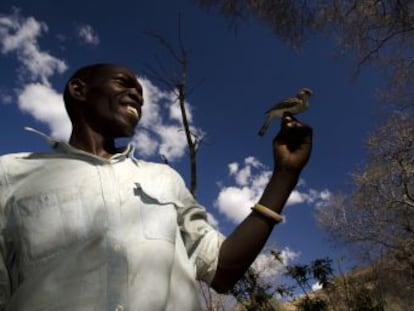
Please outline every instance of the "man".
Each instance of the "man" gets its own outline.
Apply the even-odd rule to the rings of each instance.
[[[73,126],[73,130],[68,143],[47,139],[54,151],[50,153],[21,153],[0,156],[0,224],[1,228],[0,251],[0,290],[1,310],[14,311],[35,311],[148,310],[200,310],[196,279],[205,281],[219,292],[226,292],[241,277],[263,247],[274,226],[280,219],[279,215],[303,168],[309,158],[311,147],[311,129],[288,115],[283,117],[281,129],[274,142],[275,170],[260,200],[248,217],[225,239],[207,223],[205,210],[194,199],[186,188],[181,177],[167,165],[146,162],[133,158],[133,147],[116,148],[114,138],[132,136],[140,117],[143,103],[142,88],[132,72],[121,66],[109,64],[87,66],[77,71],[67,83],[64,94],[65,105]]]

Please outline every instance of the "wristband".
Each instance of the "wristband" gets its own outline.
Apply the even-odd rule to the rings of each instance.
[[[261,204],[257,203],[251,209],[254,211],[258,212],[264,216],[271,219],[277,223],[279,223],[283,221],[283,217],[281,215],[274,211]]]

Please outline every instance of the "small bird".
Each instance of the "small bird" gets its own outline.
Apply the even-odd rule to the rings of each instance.
[[[276,104],[273,107],[266,111],[266,120],[261,128],[258,133],[259,136],[263,136],[273,120],[277,117],[281,118],[286,111],[292,114],[296,114],[304,111],[308,109],[309,105],[307,100],[313,93],[311,89],[307,88],[300,89],[295,97],[287,98]]]

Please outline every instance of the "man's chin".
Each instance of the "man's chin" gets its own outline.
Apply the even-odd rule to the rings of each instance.
[[[116,136],[118,138],[128,138],[132,137],[135,133],[135,129],[138,123],[138,122],[123,122],[117,125],[119,125],[116,130],[115,128]]]
[[[113,128],[111,132],[107,132],[107,135],[110,136],[115,139],[122,138],[132,138],[135,133],[135,128],[129,128],[122,127],[124,128],[118,128],[114,129]]]
[[[133,129],[125,129],[116,136],[119,138],[130,138],[134,136],[135,132],[135,128],[131,128]]]

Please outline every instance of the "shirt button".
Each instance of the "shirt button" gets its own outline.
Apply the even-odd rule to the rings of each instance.
[[[114,244],[113,248],[115,252],[119,252],[123,249],[122,248],[121,244],[117,243],[115,244]],[[119,309],[122,310],[124,309]]]
[[[118,305],[115,309],[115,311],[124,311],[125,310],[124,306],[120,305]]]

